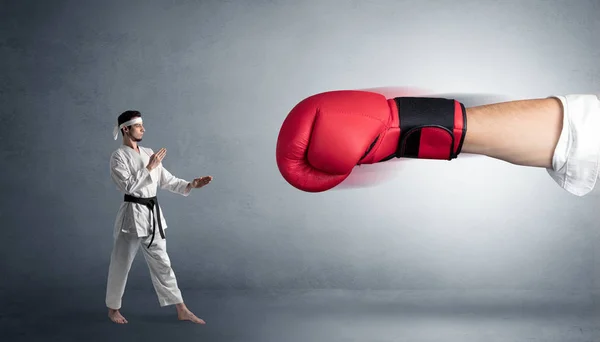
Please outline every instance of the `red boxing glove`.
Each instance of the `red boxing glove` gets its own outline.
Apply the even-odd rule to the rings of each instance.
[[[277,165],[284,179],[290,184],[300,190],[308,192],[320,192],[328,190],[338,185],[348,177],[356,165],[379,163],[393,158],[454,159],[460,154],[466,131],[466,113],[464,105],[456,100],[440,98],[414,97],[397,97],[389,99],[380,94],[366,91],[342,90],[322,93],[311,96],[301,101],[293,108],[284,121],[279,133],[276,150]]]

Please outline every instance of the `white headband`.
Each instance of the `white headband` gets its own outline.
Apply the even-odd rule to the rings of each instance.
[[[117,140],[119,131],[121,129],[124,127],[132,125],[137,123],[141,123],[142,122],[142,118],[141,117],[137,117],[133,119],[123,123],[121,125],[117,126],[115,126],[113,132],[114,140]]]

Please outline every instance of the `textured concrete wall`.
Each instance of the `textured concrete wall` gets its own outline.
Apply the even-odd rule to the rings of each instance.
[[[462,92],[500,94],[509,98],[543,97],[554,94],[597,92],[600,87],[599,5],[597,1],[328,1],[4,1],[0,12],[1,190],[2,246],[3,288],[104,286],[112,242],[113,222],[122,197],[110,180],[108,159],[120,143],[110,137],[118,114],[128,108],[143,111],[147,133],[142,144],[155,149],[168,148],[164,166],[181,179],[212,174],[214,182],[186,198],[163,191],[160,198],[168,224],[169,251],[181,288],[532,289],[568,289],[587,290],[600,287],[597,220],[600,201],[596,193],[579,199],[557,187],[543,169],[523,168],[490,159],[466,156],[452,162],[424,161],[395,162],[377,170],[387,172],[386,180],[369,187],[343,188],[319,194],[302,193],[289,186],[278,173],[275,162],[275,144],[280,124],[293,105],[308,95],[330,89],[352,89],[387,86],[417,87],[443,93]],[[149,286],[149,276],[142,257],[138,255],[127,287]]]

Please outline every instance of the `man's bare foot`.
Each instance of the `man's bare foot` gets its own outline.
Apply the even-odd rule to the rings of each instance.
[[[120,310],[109,309],[108,316],[114,323],[121,324],[125,324],[129,322],[123,317],[119,311]]]
[[[186,307],[184,303],[182,303],[176,305],[177,313],[178,315],[178,319],[183,321],[187,320],[198,324],[205,324],[205,321],[204,321],[196,316]]]

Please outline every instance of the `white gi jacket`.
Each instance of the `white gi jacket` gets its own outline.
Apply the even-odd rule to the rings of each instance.
[[[552,163],[552,168],[547,170],[549,174],[557,184],[570,193],[579,196],[584,196],[594,189],[597,180],[599,176],[600,162],[600,99],[597,95],[579,94],[562,96],[554,96],[561,101],[563,108],[563,126],[560,137],[554,152]]]
[[[191,189],[185,189],[190,182],[173,176],[168,170],[163,167],[162,163],[150,172],[146,167],[149,162],[150,156],[154,153],[152,149],[139,146],[140,153],[125,144],[112,153],[110,160],[110,169],[111,177],[120,191],[133,196],[146,198],[156,196],[158,188],[164,189],[187,197]],[[136,233],[138,237],[143,237],[151,234],[155,217],[156,207],[152,214],[146,205],[122,201],[115,222],[114,231],[115,237],[119,232]],[[160,214],[163,229],[167,228],[165,216],[159,203]],[[158,217],[156,217],[156,238],[160,239],[158,224]]]

